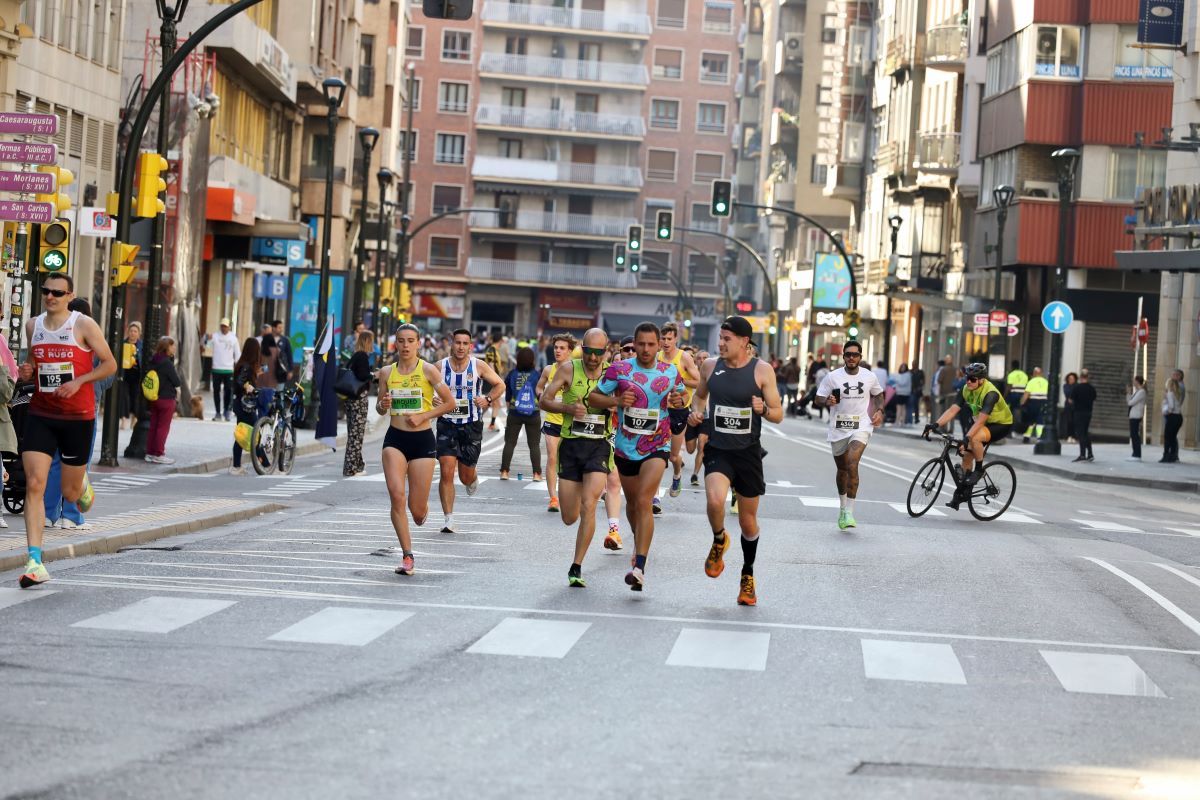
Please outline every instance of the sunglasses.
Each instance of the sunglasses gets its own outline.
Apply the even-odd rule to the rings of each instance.
[[[583,354],[596,357],[602,356],[607,352],[607,348],[582,347],[581,349]]]
[[[852,358],[861,359],[863,354],[857,352],[843,352],[843,358]]]
[[[41,287],[41,292],[43,296],[52,296],[60,299],[70,293],[68,290],[56,290],[45,287]]]
[[[622,353],[623,352],[634,352],[635,350],[636,349],[632,346],[626,346],[621,348]]]

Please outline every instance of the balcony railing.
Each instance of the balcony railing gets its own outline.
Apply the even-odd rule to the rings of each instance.
[[[636,224],[634,218],[572,214],[559,214],[537,211],[519,211],[506,214],[486,213],[472,213],[469,217],[469,225],[474,228],[504,228],[527,232],[589,236],[601,238],[626,238],[629,226]]]
[[[909,172],[907,147],[898,142],[890,141],[880,144],[876,151],[875,158],[875,167],[877,171],[887,176]]]
[[[621,187],[633,190],[641,187],[643,182],[641,171],[638,167],[505,158],[485,156],[475,156],[472,168],[472,177],[479,178],[541,182],[556,182]]]
[[[936,26],[927,32],[925,46],[925,58],[927,66],[962,66],[967,58],[968,40],[968,31],[967,26],[955,23]]]
[[[314,164],[304,165],[301,169],[301,180],[319,180],[323,181],[327,179],[328,168],[326,165]],[[333,173],[333,178],[335,182],[345,182],[346,178],[346,168],[342,166],[335,166]]]
[[[572,80],[643,87],[649,82],[647,69],[644,65],[554,58],[548,57],[515,55],[499,53],[483,53],[480,62],[480,71],[505,77],[519,76],[557,80]]]
[[[637,277],[629,273],[617,273],[608,265],[594,266],[487,259],[481,258],[469,258],[467,268],[467,277],[479,280],[488,280],[527,285],[571,286],[575,287],[637,289]]]
[[[477,125],[484,125],[560,131],[585,134],[641,137],[645,135],[645,121],[639,116],[633,116],[545,109],[538,109],[482,103],[477,109],[474,120]]]
[[[926,171],[956,171],[960,164],[960,145],[961,133],[922,133],[919,140],[918,163],[919,168]]]
[[[648,36],[651,31],[649,15],[626,14],[522,3],[493,2],[489,1],[482,7],[481,18],[485,24],[489,22],[586,31],[637,36]]]

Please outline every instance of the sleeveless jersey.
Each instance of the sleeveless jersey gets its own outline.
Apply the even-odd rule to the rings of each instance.
[[[553,426],[557,426],[561,427],[563,420],[563,415],[550,412],[544,412],[544,422]],[[558,367],[558,363],[553,363],[547,367],[545,373],[547,386],[555,377]],[[559,391],[553,399],[562,403],[563,392]]]
[[[38,416],[70,420],[93,420],[95,416],[95,392],[93,382],[85,383],[75,395],[69,398],[56,397],[54,393],[57,388],[93,370],[93,351],[80,344],[74,333],[81,312],[72,312],[60,329],[50,331],[45,326],[46,312],[35,318],[33,333],[30,344],[36,390],[30,402],[30,411]]]
[[[677,347],[674,357],[670,359],[665,358],[663,352],[659,350],[658,357],[658,361],[669,363],[676,367],[676,369],[680,376],[685,376],[682,364],[682,357],[685,352]],[[685,387],[684,391],[686,407],[690,408],[693,398],[695,389]]]
[[[461,425],[471,423],[482,419],[482,412],[475,404],[475,399],[482,395],[482,381],[480,377],[476,358],[469,357],[466,369],[462,372],[454,371],[450,358],[446,357],[440,363],[443,379],[450,389],[456,404],[455,411],[441,417],[452,424]]]
[[[433,386],[424,374],[425,361],[419,358],[413,371],[407,374],[398,373],[398,364],[393,364],[387,379],[387,385],[390,401],[389,416],[408,415],[432,410],[434,391]]]
[[[759,359],[753,358],[741,368],[732,368],[719,358],[708,380],[708,416],[706,426],[709,432],[709,445],[718,449],[729,450],[742,450],[758,447],[761,430],[761,416],[753,412],[752,398],[763,394],[755,379],[755,369]]]
[[[960,392],[961,396],[970,409],[973,417],[979,413],[988,395],[993,392],[997,394],[997,399],[988,418],[989,423],[1011,425],[1014,421],[1013,414],[1002,393],[990,381],[985,379],[976,389],[970,390],[964,385]]]
[[[588,407],[582,421],[572,417],[563,416],[560,430],[562,438],[607,439],[609,434],[611,417],[605,410]],[[572,366],[572,380],[570,385],[563,390],[560,401],[565,404],[572,404],[578,402],[586,403],[588,395],[595,390],[601,378],[592,379],[588,377],[581,359],[574,359],[570,362]],[[606,364],[601,367],[601,377],[604,373]]]

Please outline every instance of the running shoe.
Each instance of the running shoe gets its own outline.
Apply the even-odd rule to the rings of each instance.
[[[0,529],[7,529],[9,526],[6,520],[0,515]]]
[[[719,543],[714,540],[705,562],[704,569],[706,575],[711,578],[717,578],[722,574],[724,567],[723,555],[730,548],[730,538],[727,531],[724,535],[722,542]]]
[[[586,588],[586,584],[581,575],[576,575],[569,573],[568,576],[568,585],[572,588]]]
[[[731,498],[731,506],[730,504],[731,511],[737,511],[737,496],[735,491]]]
[[[500,480],[506,481],[510,479],[509,475],[509,471],[505,470],[501,470],[499,477]]]
[[[630,590],[639,592],[643,590],[644,582],[644,575],[643,571],[635,566],[632,570],[625,575],[625,583],[630,586]]]
[[[453,527],[449,524],[445,524],[442,528],[440,532],[443,533],[455,533]]]
[[[412,575],[415,570],[415,561],[413,555],[405,555],[402,560],[402,563],[395,569],[395,573],[399,575]]]
[[[657,515],[661,515],[663,511],[660,498],[655,496],[652,501],[652,513],[657,516]]]
[[[246,474],[246,467],[231,467],[229,471],[229,475],[240,476]]]
[[[619,534],[619,526],[615,524],[610,524],[608,534],[605,538],[603,544],[604,548],[615,551],[621,549],[623,545],[622,540]]]
[[[84,477],[82,491],[77,502],[77,506],[81,512],[86,513],[91,509],[94,503],[95,495],[88,475],[85,472]]]
[[[856,521],[853,516],[851,512],[847,509],[845,512],[845,528],[856,528],[857,526]]]
[[[699,476],[696,474],[692,474],[690,480],[690,485],[693,487],[699,487],[700,485]]]
[[[847,523],[848,515],[847,511],[844,508],[839,511],[838,522],[837,522],[839,529],[843,530],[849,527]]]
[[[560,505],[558,497],[553,497],[549,499],[547,511],[552,513],[560,511]]]
[[[30,558],[27,562],[24,570],[19,579],[20,588],[29,588],[47,582],[50,578],[49,574],[42,563]]]
[[[755,580],[753,575],[742,575],[740,581],[740,589],[737,601],[738,605],[748,606],[752,606],[756,605],[756,599]]]
[[[478,477],[471,483],[465,485],[465,489],[468,496],[474,496],[478,490],[480,483]]]
[[[681,494],[682,476],[674,476],[670,485],[670,497],[677,497]]]
[[[86,521],[79,523],[77,523],[65,517],[59,520],[57,527],[67,530],[83,530],[83,531],[95,529],[95,525]]]

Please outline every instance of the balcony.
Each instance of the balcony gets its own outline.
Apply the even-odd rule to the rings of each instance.
[[[577,288],[618,289],[632,290],[637,288],[637,277],[629,273],[617,273],[609,266],[589,266],[519,261],[508,261],[480,258],[469,258],[467,266],[467,277],[471,280],[518,284],[525,286],[535,285],[568,286]]]
[[[480,104],[475,115],[476,126],[488,128],[512,128],[544,132],[559,132],[569,135],[606,136],[639,140],[645,135],[646,127],[643,117],[612,114],[604,114],[545,109],[538,109],[490,104]]]
[[[910,171],[908,150],[907,143],[891,141],[880,144],[875,153],[875,171],[886,177],[905,174]]]
[[[636,167],[506,158],[486,156],[476,156],[472,166],[472,177],[481,180],[542,185],[549,183],[569,184],[633,192],[639,191],[643,183],[641,170]]]
[[[649,82],[648,71],[644,65],[517,55],[498,53],[483,53],[480,62],[480,73],[485,76],[493,76],[511,80],[515,78],[554,82],[572,81],[607,85],[638,90],[645,88]]]
[[[205,47],[216,51],[223,64],[256,87],[266,92],[276,101],[294,104],[297,99],[297,71],[286,49],[267,31],[259,27],[244,13],[234,17],[218,28],[205,40]],[[189,26],[199,26],[224,9],[224,4],[198,4],[194,7],[198,15],[194,14],[188,20]]]
[[[618,37],[647,39],[651,31],[649,15],[626,14],[522,3],[486,2],[480,15],[485,27],[509,27],[546,29],[564,32],[577,32],[589,34],[606,34]]]
[[[917,163],[918,169],[926,172],[945,173],[956,173],[960,164],[960,145],[961,133],[922,133],[919,138]]]
[[[861,196],[863,185],[863,168],[861,164],[839,163],[829,167],[828,172],[827,182],[823,191],[824,196],[829,197],[850,200],[858,200]]]
[[[1068,208],[1070,239],[1068,243],[1067,264],[1074,268],[1110,269],[1116,266],[1114,252],[1130,248],[1132,239],[1126,232],[1125,217],[1133,211],[1132,204],[1085,202],[1076,201]],[[1060,209],[1057,200],[1020,197],[1011,207],[1005,228],[1004,251],[1005,265],[1055,265],[1057,254]],[[979,209],[972,235],[971,252],[971,267],[977,268],[984,265],[984,244],[995,245],[997,241],[997,222],[994,208]],[[994,263],[995,255],[987,255],[988,263]]]
[[[925,44],[925,63],[927,67],[962,73],[968,53],[968,27],[954,22],[934,27],[927,32]]]
[[[891,75],[905,69],[910,69],[921,66],[924,53],[924,33],[918,33],[915,37],[899,36],[888,41],[885,50],[884,65],[886,74]]]
[[[497,213],[477,212],[469,214],[468,222],[471,229],[505,230],[514,235],[540,236],[545,235],[590,238],[625,239],[629,226],[637,224],[634,218],[571,214],[559,214],[536,211],[519,211],[514,214],[510,212],[506,216]]]

